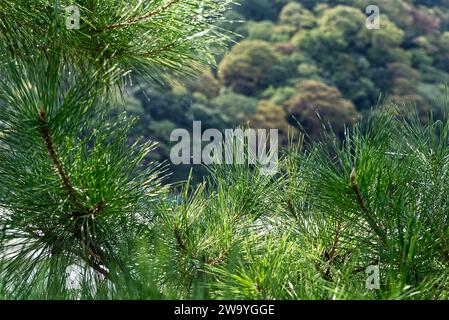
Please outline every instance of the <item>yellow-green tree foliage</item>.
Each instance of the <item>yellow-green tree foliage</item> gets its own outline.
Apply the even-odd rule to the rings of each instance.
[[[351,125],[358,119],[358,113],[355,107],[351,101],[344,98],[341,93],[337,88],[329,86],[322,82],[314,80],[308,80],[301,83],[298,87],[298,94],[287,100],[284,106],[288,113],[289,119],[292,124],[298,122],[309,135],[314,139],[318,139],[322,132],[323,124],[329,124],[335,132],[339,135],[343,134],[345,125]]]
[[[287,114],[283,108],[267,100],[260,100],[257,105],[255,114],[254,114],[249,121],[250,126],[255,129],[279,129],[279,143],[283,146],[287,146],[288,142],[289,127],[287,120]]]
[[[426,99],[419,95],[415,94],[409,94],[407,95],[393,95],[388,98],[384,108],[389,108],[392,104],[397,111],[397,115],[406,115],[411,112],[416,112],[419,119],[421,123],[425,124],[428,119],[428,114],[430,110],[430,106]]]
[[[281,24],[289,25],[294,26],[298,29],[305,28],[311,28],[315,26],[316,19],[312,12],[304,8],[301,3],[294,2],[290,2],[284,6],[281,11],[279,15],[279,20]]]
[[[271,44],[267,42],[258,40],[243,41],[231,49],[230,53],[222,60],[219,66],[219,76],[224,86],[228,87],[237,93],[251,95],[258,89],[265,75],[278,61],[278,56],[275,50]]]
[[[218,96],[220,91],[221,86],[219,81],[210,70],[207,70],[196,80],[189,84],[189,89],[193,92],[198,92],[202,94],[208,98],[212,98]]]

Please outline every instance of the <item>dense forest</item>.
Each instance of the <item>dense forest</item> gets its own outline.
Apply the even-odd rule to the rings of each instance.
[[[304,132],[312,139],[320,138],[323,123],[328,124],[341,136],[345,125],[351,125],[369,110],[393,102],[402,108],[416,106],[423,120],[434,105],[434,99],[442,96],[444,85],[449,79],[449,1],[401,0],[332,0],[326,1],[246,0],[234,6],[227,14],[228,21],[221,26],[234,33],[229,53],[218,57],[218,68],[206,70],[200,78],[193,81],[178,81],[162,90],[158,84],[140,86],[138,82],[129,89],[130,95],[126,108],[141,119],[133,133],[135,137],[143,136],[159,142],[159,146],[152,158],[159,161],[168,159],[171,144],[169,140],[170,132],[176,128],[191,128],[193,120],[202,120],[202,128],[234,128],[240,125],[256,128],[279,128],[281,143],[286,146],[289,133]],[[370,30],[364,26],[367,16],[365,9],[370,3],[380,7],[380,30]],[[188,168],[173,166],[169,170],[175,173],[172,181],[187,177]]]

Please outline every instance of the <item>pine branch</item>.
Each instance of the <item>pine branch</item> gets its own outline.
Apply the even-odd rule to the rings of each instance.
[[[138,4],[104,0],[101,10],[97,10],[95,0],[84,1],[84,7],[87,12],[80,30],[66,30],[62,13],[69,2],[4,0],[0,11],[0,53],[1,59],[0,106],[5,108],[0,117],[1,139],[0,173],[3,179],[1,197],[0,220],[4,231],[0,232],[0,277],[6,281],[10,295],[27,297],[41,294],[33,288],[47,287],[46,280],[65,276],[75,260],[89,270],[88,275],[76,272],[82,286],[88,290],[79,290],[79,296],[84,297],[92,292],[97,297],[107,290],[98,290],[98,278],[114,282],[114,288],[129,295],[142,294],[145,281],[137,268],[126,263],[135,258],[141,243],[148,239],[145,231],[152,227],[157,205],[148,198],[160,195],[159,166],[142,166],[151,144],[129,146],[126,136],[132,122],[109,121],[111,97],[108,93],[118,85],[122,89],[125,84],[120,74],[137,71],[154,80],[165,79],[171,72],[191,76],[203,64],[212,64],[211,49],[224,48],[229,39],[214,22],[222,21],[224,10],[231,5],[231,1],[198,0],[190,1],[172,0],[142,1]],[[191,240],[182,229],[174,229],[178,251],[198,261],[195,249],[190,247]],[[63,297],[69,296],[66,282],[55,280],[55,287],[42,295],[49,298],[55,291]],[[215,266],[226,260],[228,249],[205,262]],[[195,21],[200,7],[205,9],[201,14],[204,19]],[[126,279],[126,285],[119,289],[118,279]],[[30,121],[35,124],[34,129],[23,130]],[[51,115],[45,101],[52,101]],[[81,165],[71,170],[70,161]],[[64,145],[58,145],[59,137],[64,137]],[[14,253],[6,250],[8,246],[14,246]],[[95,104],[95,115],[88,109]],[[107,291],[108,298],[117,293]],[[17,240],[24,242],[24,246],[17,245]],[[36,138],[40,147],[36,151]],[[202,257],[210,257],[206,251]]]
[[[207,264],[211,266],[217,266],[224,262],[228,257],[229,255],[229,250],[227,250],[221,254],[217,257],[213,259],[208,259],[204,262]]]
[[[299,217],[296,211],[295,207],[294,207],[291,199],[288,199],[287,202],[287,208],[288,210],[296,220],[299,220]]]
[[[77,232],[77,238],[81,240],[88,249],[83,259],[90,267],[96,271],[104,276],[104,277],[109,279],[109,272],[102,266],[105,266],[104,261],[104,254],[100,248],[92,241],[92,237],[90,232],[86,231],[84,237],[81,232]]]
[[[167,52],[174,48],[176,44],[174,42],[169,44],[155,50],[149,51],[142,54],[142,56],[147,57],[155,57],[160,56],[161,53]]]
[[[333,241],[331,249],[329,253],[329,264],[331,265],[333,262],[336,256],[336,253],[340,238],[340,234],[342,227],[341,228],[341,223],[339,220],[337,223],[336,229],[336,233],[334,238]]]
[[[151,11],[145,15],[127,20],[127,21],[115,24],[108,25],[98,30],[99,33],[131,25],[139,23],[149,19],[160,14],[168,9],[173,5],[177,4],[181,0],[172,0],[161,6]]]
[[[47,119],[47,114],[43,106],[41,107],[38,114],[39,128],[40,133],[52,162],[62,182],[63,187],[67,192],[70,199],[74,204],[77,210],[75,214],[76,217],[81,218],[86,213],[91,215],[98,214],[105,208],[105,202],[103,198],[91,209],[85,207],[79,199],[71,181],[58,156],[56,150],[48,124]],[[81,225],[74,233],[76,238],[82,242],[88,249],[87,255],[81,257],[88,265],[101,274],[106,277],[108,276],[108,271],[102,267],[103,253],[92,240],[92,236],[89,231],[82,232],[85,226]]]
[[[385,246],[387,245],[387,240],[384,232],[377,224],[374,220],[371,213],[366,204],[363,198],[356,181],[357,175],[356,170],[354,167],[350,176],[350,185],[355,195],[356,200],[358,205],[364,214],[365,214],[365,218],[370,226],[372,227],[374,232],[377,234],[380,239],[382,244]]]
[[[227,258],[229,254],[229,249],[228,249],[217,257],[212,259],[206,259],[204,256],[203,259],[199,259],[199,257],[192,254],[192,259],[196,260],[200,260],[207,264],[211,266],[216,266],[224,262]],[[187,247],[177,227],[173,227],[173,231],[177,245],[180,250],[183,254],[187,252]]]
[[[178,228],[175,226],[173,230],[176,241],[176,242],[178,246],[181,250],[183,252],[185,252],[187,248],[182,238]]]
[[[74,189],[69,177],[64,168],[57,154],[56,150],[47,121],[47,114],[43,106],[39,110],[38,116],[39,124],[39,130],[54,167],[56,170],[62,182],[63,187],[67,191],[68,195],[71,200],[75,205],[78,210],[82,209],[83,207],[77,196],[75,189]]]
[[[95,214],[99,214],[105,207],[105,201],[102,197],[100,200],[94,207],[90,209],[85,207],[80,200],[67,173],[62,164],[57,154],[56,148],[54,143],[52,137],[47,121],[47,114],[43,106],[39,111],[38,117],[39,123],[39,130],[54,167],[58,174],[61,179],[62,184],[64,188],[67,192],[71,200],[75,205],[78,210],[80,210],[79,214],[81,215],[85,213]]]

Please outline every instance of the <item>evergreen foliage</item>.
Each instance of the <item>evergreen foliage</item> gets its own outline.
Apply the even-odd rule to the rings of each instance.
[[[80,14],[80,29],[69,28],[65,23],[72,13],[67,10],[73,1],[1,1],[0,26],[0,103],[3,111],[1,115],[0,162],[1,249],[0,276],[6,296],[16,298],[60,298],[93,297],[98,294],[114,295],[115,290],[124,285],[131,290],[123,292],[130,295],[144,284],[134,275],[133,264],[139,257],[135,251],[137,243],[148,236],[155,216],[152,206],[164,189],[160,182],[162,171],[157,164],[145,162],[154,147],[152,142],[137,142],[129,147],[127,134],[134,121],[125,115],[110,117],[115,90],[123,91],[129,72],[139,72],[142,77],[164,82],[169,74],[193,75],[205,64],[213,63],[212,51],[224,46],[227,38],[215,25],[230,2],[165,0],[157,1],[81,1],[77,3]]]
[[[441,101],[442,119],[434,119],[431,111],[425,120],[415,112],[402,113],[396,105],[374,111],[350,128],[342,128],[341,139],[329,131],[320,142],[301,141],[285,151],[277,176],[268,176],[246,165],[209,166],[210,176],[195,186],[190,177],[177,194],[162,185],[163,167],[145,160],[154,147],[152,142],[137,142],[129,146],[127,136],[134,121],[125,114],[110,115],[116,92],[124,90],[129,72],[138,72],[145,78],[162,81],[173,72],[188,76],[200,65],[210,62],[211,50],[224,44],[227,39],[214,24],[221,18],[228,1],[101,1],[80,2],[82,21],[80,30],[66,30],[64,11],[70,1],[32,1],[2,0],[0,15],[0,151],[0,297],[10,299],[407,299],[449,299],[449,192],[446,180],[449,173],[449,122],[447,101]],[[254,121],[283,122],[265,110],[281,108],[277,105],[228,92],[211,99],[216,106],[246,106],[242,112],[255,109]],[[327,96],[320,96],[322,90],[340,101],[345,115],[354,113],[354,105],[343,97],[337,89],[312,80],[309,94],[284,91],[294,96],[286,105],[306,104],[317,96],[325,101],[323,108],[329,110]],[[366,268],[374,265],[380,268],[380,286],[377,291],[366,288]],[[208,88],[207,95],[214,96],[217,92]],[[312,0],[304,8],[311,9]]]

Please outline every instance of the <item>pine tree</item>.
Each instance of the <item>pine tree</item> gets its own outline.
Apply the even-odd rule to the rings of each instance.
[[[155,147],[153,142],[137,142],[129,146],[126,135],[134,120],[122,115],[112,118],[110,107],[116,92],[122,92],[133,74],[138,74],[141,81],[151,80],[161,83],[176,76],[191,77],[205,65],[214,63],[214,54],[223,48],[228,40],[216,24],[229,5],[230,1],[198,0],[190,1],[168,0],[145,1],[47,0],[1,0],[0,5],[0,153],[1,258],[0,263],[0,280],[6,296],[16,298],[73,298],[98,296],[111,297],[123,286],[124,295],[136,297],[143,293],[142,284],[135,275],[138,243],[148,238],[155,216],[154,204],[158,195],[165,191],[160,182],[161,169],[157,164],[144,162],[144,158]]]

